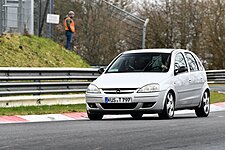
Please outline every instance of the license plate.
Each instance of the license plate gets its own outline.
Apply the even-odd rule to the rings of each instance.
[[[131,103],[132,102],[132,98],[130,97],[124,97],[120,98],[116,97],[117,98],[111,97],[106,97],[105,100],[106,103]]]

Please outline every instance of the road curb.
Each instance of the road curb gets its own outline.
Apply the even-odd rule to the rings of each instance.
[[[79,120],[89,120],[87,116],[86,112],[80,112],[78,113],[76,112],[72,113],[56,114],[35,115],[15,116],[0,116],[0,124],[13,123],[18,123],[35,122],[43,122],[54,121]],[[218,103],[212,104],[210,105],[211,109],[211,112],[221,111],[225,111],[225,102],[222,102]],[[182,114],[193,113],[193,110],[182,110],[180,111],[176,111],[175,115],[176,114]],[[112,118],[119,118],[130,117],[129,115],[125,115],[117,116],[109,115],[109,116],[104,117],[109,119]]]

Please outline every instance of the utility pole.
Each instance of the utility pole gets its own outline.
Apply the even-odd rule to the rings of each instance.
[[[52,14],[54,13],[54,0],[50,0],[49,4],[50,2],[49,7],[49,13]],[[48,27],[49,38],[52,38],[53,34],[52,23],[50,23],[49,22]]]
[[[42,13],[42,0],[39,0],[39,11],[38,24],[38,36],[42,35],[39,33],[41,33],[40,29],[41,31],[41,27]]]
[[[49,4],[50,0],[47,0],[44,12],[41,22],[40,28],[39,31],[39,36],[41,36],[42,30],[44,25],[45,19],[47,15],[47,11]]]

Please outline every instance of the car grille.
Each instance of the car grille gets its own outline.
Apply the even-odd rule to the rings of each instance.
[[[137,105],[139,103],[101,103],[100,105],[105,109],[134,109]]]
[[[135,92],[136,90],[136,88],[110,88],[108,89],[102,89],[105,94],[130,94]]]

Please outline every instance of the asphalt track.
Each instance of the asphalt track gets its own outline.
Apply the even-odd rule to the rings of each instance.
[[[34,123],[0,124],[0,150],[31,150],[40,150],[44,149],[49,150],[53,149],[56,150],[103,150],[101,149],[114,150],[121,149],[126,150],[134,149],[159,150],[163,149],[176,150],[210,150],[214,149],[219,150],[224,150],[225,144],[225,111],[219,112],[212,112],[208,118],[196,118],[195,114],[186,114],[176,115],[174,119],[170,120],[159,120],[158,117],[145,117],[141,120],[134,120],[130,118],[118,119],[105,119],[101,121],[91,121],[87,120],[73,121],[50,122]]]

